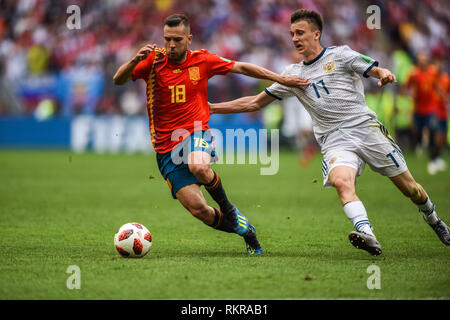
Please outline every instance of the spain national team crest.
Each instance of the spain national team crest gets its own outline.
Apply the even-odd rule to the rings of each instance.
[[[199,80],[200,80],[200,72],[199,67],[191,67],[187,70],[189,71],[189,76],[190,80],[191,80],[196,84],[195,82]]]
[[[327,63],[323,66],[323,69],[325,72],[330,74],[331,73],[335,70],[335,63],[336,62],[332,61]]]

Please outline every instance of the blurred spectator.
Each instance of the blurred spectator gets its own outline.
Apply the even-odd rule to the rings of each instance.
[[[432,172],[442,171],[446,169],[446,162],[441,158],[441,154],[443,150],[447,145],[448,123],[448,110],[447,112],[448,99],[450,92],[450,79],[449,75],[442,70],[442,64],[440,60],[437,60],[435,65],[436,69],[436,89],[434,92],[434,99],[436,100],[437,110],[438,125],[434,143],[435,149],[434,160],[432,164]]]
[[[45,73],[48,69],[49,58],[50,52],[43,46],[38,44],[34,44],[28,51],[27,57],[28,73],[31,75],[37,75]]]
[[[437,113],[437,102],[434,98],[435,95],[437,76],[436,70],[426,52],[420,51],[417,55],[417,62],[412,71],[405,85],[411,89],[414,102],[414,129],[416,137],[416,149],[419,156],[427,146],[429,150],[430,162],[429,168],[430,174],[434,171],[431,164],[436,156],[435,151],[435,134],[438,126]]]

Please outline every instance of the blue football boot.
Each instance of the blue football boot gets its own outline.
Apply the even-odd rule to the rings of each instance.
[[[249,223],[247,218],[236,208],[235,207],[234,213],[235,217],[234,229],[235,233],[239,234],[239,235],[243,236],[247,234],[249,230]]]
[[[247,251],[248,255],[258,255],[262,254],[263,250],[256,236],[256,231],[254,226],[253,225],[249,225],[249,229],[246,235],[244,235],[244,239],[246,243]]]

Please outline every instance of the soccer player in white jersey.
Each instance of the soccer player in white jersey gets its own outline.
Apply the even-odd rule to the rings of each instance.
[[[292,14],[290,30],[295,48],[305,58],[301,63],[288,65],[282,75],[296,75],[305,80],[305,86],[298,88],[291,88],[275,83],[256,96],[250,96],[223,103],[210,104],[211,113],[222,113],[251,112],[260,109],[277,99],[295,96],[311,115],[315,137],[320,146],[323,157],[324,187],[335,187],[346,215],[356,230],[349,233],[349,240],[356,248],[363,249],[374,255],[381,254],[382,248],[375,236],[364,206],[356,194],[355,189],[356,178],[362,173],[366,163],[375,171],[390,178],[397,188],[416,205],[426,221],[444,244],[450,245],[450,231],[446,224],[437,216],[434,205],[422,186],[416,182],[408,169],[401,151],[384,126],[378,121],[375,113],[369,109],[365,101],[364,92],[361,76],[379,78],[379,87],[396,81],[396,77],[387,69],[378,67],[378,61],[354,51],[347,46],[341,46],[324,48],[320,42],[323,24],[321,15],[313,11],[301,9]]]

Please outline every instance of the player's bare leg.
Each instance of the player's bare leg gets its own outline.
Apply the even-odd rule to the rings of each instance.
[[[219,205],[221,213],[223,212],[223,219],[232,224],[236,233],[244,237],[247,247],[247,252],[250,254],[262,254],[262,249],[257,239],[255,228],[250,224],[248,220],[234,205],[229,202],[219,177],[210,167],[211,157],[209,153],[202,151],[194,151],[189,154],[188,163],[189,169],[194,176],[196,176],[199,181],[204,184],[205,188],[211,196]]]
[[[210,168],[211,156],[208,152],[200,151],[192,151],[189,155],[188,164],[190,172],[195,175],[200,182],[204,184],[208,184],[214,177],[214,171]]]
[[[211,156],[208,152],[200,151],[194,151],[189,154],[188,163],[189,169],[192,174],[204,185],[206,190],[210,193],[211,197],[217,202],[222,212],[227,215],[234,215],[235,207],[233,204],[231,204],[226,195],[225,191],[217,174],[211,169],[210,164],[211,160]]]
[[[350,167],[344,166],[336,166],[329,174],[329,179],[331,184],[335,187],[341,202],[342,206],[350,202],[355,201],[360,201],[356,194],[355,188],[356,176],[356,170]]]
[[[206,224],[211,225],[214,220],[214,209],[208,206],[198,185],[192,184],[194,185],[189,185],[182,188],[175,194],[180,203],[196,218],[200,220]]]
[[[441,129],[442,130],[437,130],[435,134],[435,141],[434,158],[433,165],[435,173],[438,171],[445,171],[447,166],[445,160],[441,158],[441,155],[442,151],[445,147],[447,145],[446,140],[446,135],[447,137],[446,131]]]
[[[373,255],[377,255],[381,254],[382,250],[381,246],[375,237],[372,231],[372,228],[368,219],[367,213],[363,204],[356,195],[355,187],[356,179],[356,170],[353,168],[345,166],[338,166],[333,168],[329,174],[329,181],[336,189],[345,213],[354,226],[356,230],[349,233],[349,239],[351,244],[357,248],[365,250]]]
[[[227,232],[234,233],[234,229],[233,226],[222,218],[222,213],[218,209],[208,206],[199,186],[197,184],[193,184],[184,187],[177,191],[176,196],[180,203],[196,218],[200,220],[207,225],[219,230]]]
[[[446,245],[450,245],[450,230],[446,224],[437,216],[434,204],[432,203],[423,187],[415,181],[410,172],[408,171],[389,179],[396,185],[399,190],[415,204],[416,204],[424,219],[436,233],[441,241]]]

